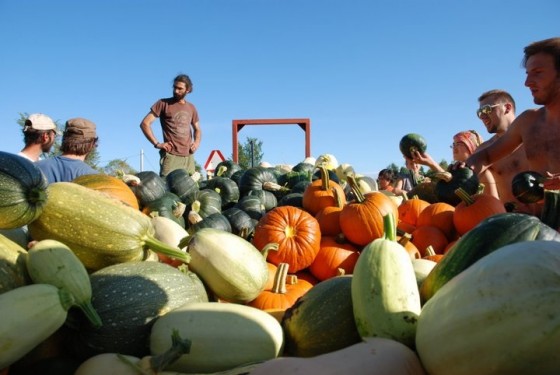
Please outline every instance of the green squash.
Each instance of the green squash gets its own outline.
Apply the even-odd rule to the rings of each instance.
[[[47,181],[39,169],[30,161],[20,156],[6,152],[0,151],[0,189],[1,193],[0,208],[0,229],[12,229],[21,227],[30,223],[39,217],[47,200]]]
[[[560,241],[560,233],[545,225],[536,217],[519,213],[505,213],[495,215],[484,220],[460,238],[437,264],[421,284],[420,291],[421,300],[424,303],[434,296],[447,282],[468,268],[477,261],[503,246],[518,242],[538,240]]]
[[[103,321],[103,327],[95,329],[80,315],[72,314],[68,323],[75,334],[69,336],[76,356],[82,358],[106,352],[112,352],[141,357],[149,354],[149,339],[151,328],[157,318],[174,309],[187,303],[208,302],[208,296],[202,282],[197,275],[189,271],[183,272],[169,265],[162,263],[148,261],[144,262],[122,263],[107,267],[95,272],[90,275],[92,291],[92,304]]]
[[[128,181],[127,183],[137,198],[141,209],[148,203],[153,201],[163,196],[168,190],[166,181],[155,172],[151,171],[143,171],[135,174],[135,176],[140,180],[139,184],[133,181]]]
[[[171,192],[166,192],[160,197],[145,204],[141,211],[152,217],[159,216],[168,218],[174,221],[183,227],[185,227],[185,220],[183,216],[185,212],[186,206],[182,201],[180,197]]]
[[[212,228],[222,230],[228,232],[232,232],[232,228],[230,223],[228,219],[221,213],[213,213],[203,218],[196,213],[192,212],[189,216],[189,233],[194,233],[199,230],[203,228]]]
[[[427,149],[427,143],[424,137],[418,134],[414,133],[409,133],[402,137],[399,143],[399,148],[402,154],[409,159],[413,159],[412,151],[417,151],[423,154]]]
[[[265,190],[252,190],[248,192],[247,196],[252,196],[256,197],[260,199],[262,204],[267,212],[276,207],[278,203],[278,199],[277,199],[275,194],[269,191]]]
[[[540,218],[543,223],[556,230],[560,229],[560,191],[556,190],[544,190],[544,205],[541,214]]]
[[[255,227],[254,220],[250,217],[248,213],[237,207],[232,207],[228,209],[221,212],[228,220],[231,226],[231,231],[232,233],[247,239],[253,234]]]
[[[455,192],[458,188],[462,188],[467,194],[472,195],[476,194],[479,190],[479,180],[477,176],[473,171],[473,170],[467,167],[459,167],[450,171],[452,177],[450,182],[441,179],[436,183],[435,190],[436,195],[439,202],[444,202],[454,206],[456,206],[461,203],[461,199]]]
[[[31,283],[31,280],[28,274],[26,266],[26,261],[27,251],[22,247],[5,236],[0,234],[0,294],[8,291]]]
[[[238,202],[235,207],[240,209],[244,211],[252,218],[256,220],[260,220],[260,219],[266,212],[265,206],[263,205],[262,201],[259,197],[253,196],[243,196]]]
[[[512,192],[516,199],[523,203],[535,203],[543,199],[544,195],[544,189],[542,185],[544,178],[540,173],[532,171],[524,171],[516,174],[512,180]]]
[[[301,192],[294,192],[286,195],[280,199],[277,205],[278,206],[283,206],[288,205],[300,208],[304,207],[303,206],[303,193]]]
[[[231,178],[233,174],[237,172],[242,170],[241,166],[237,163],[232,160],[226,160],[217,164],[215,169],[216,173],[215,176],[218,177],[226,177]]]
[[[339,276],[322,281],[315,285],[301,297],[297,301],[294,305],[286,310],[281,323],[284,333],[285,347],[284,351],[285,355],[299,357],[311,357],[341,349],[360,342],[361,338],[357,330],[353,314],[351,290],[352,276]]]
[[[191,205],[191,210],[196,212],[203,218],[204,218],[214,213],[221,213],[222,209],[222,202],[220,194],[214,190],[210,189],[200,189],[195,195],[195,199]],[[186,210],[185,215],[189,214],[190,210]]]
[[[177,169],[170,172],[166,177],[166,182],[169,191],[177,195],[185,205],[190,206],[195,199],[196,193],[199,189],[199,185],[198,184],[185,169]]]
[[[277,178],[275,174],[269,168],[259,167],[253,167],[246,170],[241,177],[239,184],[239,188],[241,196],[245,196],[252,190],[263,190],[265,182],[277,184]]]
[[[239,188],[237,184],[231,178],[225,177],[215,177],[211,179],[206,181],[204,188],[213,190],[220,194],[221,198],[221,206],[222,210],[232,207],[239,200],[240,196]]]

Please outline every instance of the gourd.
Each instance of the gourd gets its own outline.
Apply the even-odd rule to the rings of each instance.
[[[27,272],[25,258],[27,254],[26,250],[16,243],[4,236],[0,234],[0,294],[19,287],[31,283],[31,280]]]
[[[485,194],[468,195],[462,188],[456,189],[456,194],[460,197],[461,201],[455,208],[453,215],[453,222],[458,235],[463,235],[473,228],[483,220],[493,215],[504,213],[506,212],[504,204],[497,198],[491,195]]]
[[[178,244],[181,248],[187,245],[187,250],[190,255],[189,268],[198,275],[218,298],[235,303],[246,303],[256,298],[265,288],[269,275],[265,257],[256,247],[246,240],[229,232],[211,228],[202,228]]]
[[[182,239],[189,236],[189,233],[180,225],[174,221],[165,217],[156,216],[151,219],[154,230],[154,237],[159,240],[170,246],[177,247]],[[184,263],[180,260],[175,259],[162,254],[157,254],[160,261],[171,265],[177,267]],[[181,250],[186,252],[186,248]]]
[[[182,356],[165,369],[188,373],[208,373],[226,370],[234,367],[275,358],[281,354],[283,346],[283,333],[279,322],[273,317],[264,311],[245,305],[230,303],[206,302],[187,304],[170,311],[156,320],[151,331],[150,338],[150,347],[152,355],[157,355],[167,350],[171,345],[170,335],[172,330],[177,330],[182,337],[191,340],[192,346],[189,354]]]
[[[227,218],[230,223],[231,227],[231,232],[246,239],[252,236],[254,230],[255,224],[252,218],[244,211],[237,207],[232,207],[221,212]]]
[[[39,169],[30,161],[20,156],[0,151],[0,189],[2,192],[2,198],[0,201],[0,229],[11,229],[21,227],[28,224],[36,219],[41,214],[47,198],[47,181]]]
[[[273,192],[266,190],[252,190],[247,193],[247,196],[252,196],[256,197],[260,199],[265,211],[269,211],[277,206],[278,202],[278,200],[276,196]]]
[[[138,201],[134,193],[130,188],[123,180],[116,177],[100,173],[96,174],[89,174],[80,176],[74,179],[72,182],[95,190],[103,192],[117,199],[135,209],[139,209]]]
[[[284,331],[285,341],[284,353],[289,356],[304,357],[310,357],[335,351],[360,342],[361,338],[357,330],[353,315],[351,291],[352,276],[337,276],[316,284],[299,299],[296,304],[286,310],[281,324]]]
[[[458,167],[448,172],[451,174],[451,181],[446,181],[445,179],[441,179],[436,183],[435,190],[436,195],[439,202],[444,202],[454,206],[458,205],[461,201],[460,197],[455,192],[458,188],[462,188],[468,195],[473,195],[479,192],[479,180],[477,176],[473,171],[473,170],[467,167]]]
[[[422,362],[428,372],[433,375],[542,374],[557,374],[560,367],[560,355],[557,344],[560,340],[560,300],[558,296],[558,281],[560,277],[560,242],[536,240],[513,243],[500,248],[476,262],[446,284],[424,305],[418,324],[416,340],[416,348]]]
[[[79,259],[66,245],[55,240],[43,240],[34,243],[28,251],[26,258],[26,265],[30,276],[34,283],[39,284],[39,283],[50,284],[62,289],[67,290],[72,296],[76,304],[83,312],[94,327],[99,328],[102,324],[101,318],[93,307],[91,302],[92,294],[89,276],[84,266]]]
[[[159,198],[166,192],[169,191],[165,180],[156,173],[152,171],[142,171],[135,174],[136,179],[125,180],[137,198],[140,208],[143,208],[146,204]]]
[[[212,228],[222,230],[228,232],[232,232],[231,224],[227,218],[221,213],[213,213],[203,218],[197,213],[192,210],[189,214],[189,223],[188,227],[189,233],[193,233],[203,228]]]
[[[176,169],[168,173],[166,177],[166,182],[168,190],[173,193],[177,195],[185,205],[190,206],[195,199],[196,192],[199,190],[199,186],[189,173],[184,169]]]
[[[420,295],[423,304],[434,296],[442,286],[476,262],[499,248],[512,243],[537,240],[560,241],[560,234],[544,224],[536,217],[519,213],[505,213],[492,216],[486,219],[457,240],[443,258],[433,269],[423,282],[420,288]]]
[[[399,148],[401,152],[405,157],[409,159],[413,159],[412,151],[417,151],[423,154],[427,149],[427,143],[424,137],[419,134],[413,133],[409,133],[404,135],[399,142]]]
[[[362,250],[354,269],[351,288],[353,308],[357,328],[362,339],[368,340],[374,337],[381,337],[393,339],[410,347],[414,347],[414,342],[417,320],[421,310],[420,298],[414,270],[409,256],[406,250],[395,241],[396,233],[394,218],[393,214],[388,214],[384,216],[385,236],[373,241]]]
[[[396,341],[383,338],[372,338],[371,340],[354,344],[345,348],[309,358],[287,357],[282,357],[270,360],[256,366],[249,374],[254,375],[307,375],[311,374],[332,375],[348,374],[357,375],[422,375],[426,374],[418,357],[410,348]]]
[[[192,272],[183,272],[167,264],[155,262],[129,262],[106,267],[90,275],[92,288],[92,303],[104,323],[101,328],[95,329],[83,319],[81,315],[70,314],[68,324],[73,330],[66,345],[74,350],[72,354],[78,358],[84,358],[105,352],[112,352],[142,357],[149,354],[149,338],[151,328],[156,319],[168,312],[185,304],[208,301],[208,295],[200,278]]]
[[[248,214],[251,218],[258,221],[266,212],[264,205],[262,203],[261,199],[255,196],[247,196],[242,197],[237,203],[234,207],[238,208],[242,210]]]
[[[206,180],[205,188],[214,190],[220,195],[221,199],[221,209],[224,210],[231,207],[238,201],[240,197],[240,193],[238,185],[230,178],[217,176],[209,180]]]
[[[149,217],[134,209],[125,205],[116,205],[113,199],[106,196],[102,193],[73,183],[65,182],[57,182],[49,185],[47,191],[50,197],[40,217],[29,225],[29,233],[34,240],[53,239],[61,242],[70,247],[87,268],[94,271],[116,263],[141,260],[145,257],[148,248],[157,252],[185,261],[189,261],[187,255],[179,250],[154,239],[154,230]]]
[[[160,197],[152,201],[146,203],[142,208],[142,212],[151,217],[159,216],[168,218],[174,221],[183,227],[185,227],[185,220],[183,216],[186,210],[186,206],[177,195],[171,192],[166,192]]]
[[[513,195],[522,203],[535,203],[543,199],[544,195],[544,189],[542,184],[545,178],[540,173],[533,171],[525,171],[517,174],[513,177],[511,185]]]
[[[232,160],[226,160],[217,164],[216,169],[215,167],[216,172],[216,176],[225,177],[231,177],[235,173],[242,170],[241,166],[237,163]]]
[[[63,325],[67,317],[68,311],[74,304],[73,296],[67,291],[48,284],[30,284],[0,294],[0,340],[0,368],[6,368],[21,358],[46,339]]]
[[[320,167],[320,178],[315,180],[310,184],[308,185],[303,194],[302,204],[304,209],[314,216],[322,209],[329,206],[335,206],[342,207],[346,202],[346,197],[344,191],[340,185],[329,177],[329,172],[326,167]],[[334,171],[330,171],[335,175]]]
[[[253,167],[246,170],[244,172],[241,176],[238,186],[239,186],[240,195],[243,196],[247,195],[249,191],[254,190],[261,190],[266,188],[267,183],[272,184],[277,184],[277,179],[274,173],[270,169],[263,167]]]
[[[186,216],[191,210],[196,212],[203,218],[204,218],[214,213],[220,213],[222,210],[222,202],[221,197],[219,193],[211,189],[201,189],[195,193],[194,200],[191,205],[191,209],[186,209]]]
[[[544,190],[544,200],[543,207],[540,218],[543,223],[556,230],[560,229],[560,190]]]

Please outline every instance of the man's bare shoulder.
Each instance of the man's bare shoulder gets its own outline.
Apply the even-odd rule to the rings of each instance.
[[[539,121],[537,121],[544,113],[544,107],[538,108],[528,109],[524,111],[518,116],[516,118],[509,127],[520,127],[518,126],[529,127],[533,126]]]

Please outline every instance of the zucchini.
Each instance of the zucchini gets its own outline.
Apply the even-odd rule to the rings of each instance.
[[[104,325],[96,330],[84,319],[82,314],[71,313],[67,324],[75,334],[69,336],[70,346],[74,351],[73,355],[81,359],[106,352],[112,352],[141,357],[149,354],[149,337],[151,328],[155,320],[169,311],[187,303],[208,301],[208,296],[203,284],[196,274],[187,271],[183,272],[167,264],[156,262],[129,262],[106,267],[90,275],[92,290],[92,303],[102,320]]]
[[[395,231],[394,216],[390,214],[384,216],[384,224],[385,232],[384,237],[374,240],[362,250],[354,269],[351,288],[353,308],[356,325],[362,339],[366,340],[375,337],[389,338],[413,348],[414,344],[417,321],[421,310],[420,299],[415,274],[410,257],[407,252],[395,239],[396,235]]]
[[[30,161],[20,156],[6,152],[0,151],[0,190],[2,194],[2,198],[0,201],[0,229],[11,229],[21,227],[28,224],[37,218],[41,213],[47,199],[47,181],[39,169]]]
[[[116,205],[113,199],[100,192],[69,182],[50,183],[47,190],[49,198],[40,217],[28,226],[30,235],[35,240],[53,239],[63,243],[72,249],[88,270],[95,271],[107,266],[123,262],[139,261],[145,258],[148,249],[188,262],[188,256],[177,248],[166,244],[154,238],[154,229],[150,218],[139,211],[125,205]]]
[[[8,291],[31,283],[26,267],[25,260],[27,252],[21,246],[4,236],[0,234],[0,294]]]
[[[93,326],[97,328],[102,325],[101,319],[93,307],[91,303],[92,294],[89,276],[84,266],[75,254],[66,245],[55,240],[43,240],[35,243],[28,251],[26,259],[26,265],[30,276],[34,283],[39,283],[50,284],[62,289],[68,290],[73,297],[77,306],[81,309]]]
[[[182,356],[165,369],[185,373],[209,373],[226,370],[239,366],[275,358],[281,354],[283,346],[283,334],[281,325],[274,317],[263,311],[249,306],[230,303],[208,302],[186,304],[158,318],[152,328],[150,336],[150,347],[152,355],[158,355],[168,350],[171,346],[171,335],[173,330],[177,330],[182,338],[189,339],[192,343],[190,353]]]
[[[74,305],[73,297],[69,292],[49,284],[31,284],[11,290],[0,295],[0,369],[9,366],[21,358],[59,329],[65,322],[69,308]]]

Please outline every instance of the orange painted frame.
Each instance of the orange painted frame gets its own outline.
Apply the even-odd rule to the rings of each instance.
[[[305,132],[305,157],[311,157],[311,145],[310,147],[311,127],[310,120],[307,118],[301,118],[299,119],[256,119],[234,120],[232,122],[232,139],[233,161],[237,163],[238,161],[238,132],[246,125],[299,125]]]

